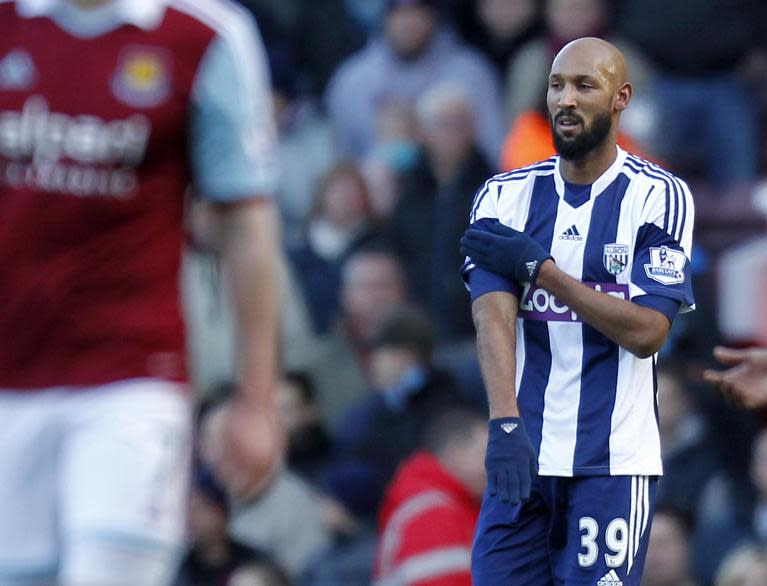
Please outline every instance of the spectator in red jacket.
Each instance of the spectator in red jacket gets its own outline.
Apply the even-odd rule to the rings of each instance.
[[[425,433],[424,450],[416,453],[402,465],[387,492],[380,517],[380,537],[377,550],[374,577],[374,586],[471,586],[470,560],[474,530],[479,511],[481,496],[486,481],[483,460],[487,434],[485,417],[472,411],[460,409],[445,412],[434,418]]]

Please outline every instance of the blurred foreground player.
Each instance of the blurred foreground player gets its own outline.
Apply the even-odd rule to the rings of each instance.
[[[182,538],[190,445],[190,406],[185,391],[184,336],[178,291],[184,191],[191,181],[219,212],[224,260],[231,274],[239,327],[241,389],[226,411],[225,434],[212,453],[218,473],[231,489],[243,495],[255,491],[278,459],[280,441],[271,399],[276,367],[276,306],[274,252],[279,243],[276,215],[269,196],[274,184],[272,145],[274,135],[263,52],[255,27],[243,10],[227,0],[22,0],[0,2],[0,309],[0,545],[0,585],[157,586],[169,583]]]
[[[486,461],[488,478],[473,549],[472,570],[474,586],[509,584],[517,586],[639,586],[650,532],[658,476],[662,473],[659,433],[656,412],[656,354],[666,339],[674,316],[693,307],[690,277],[693,201],[685,183],[661,169],[616,147],[618,120],[633,96],[623,56],[613,45],[596,38],[582,38],[565,45],[551,65],[547,99],[558,157],[490,179],[476,196],[470,227],[460,244],[468,259],[463,272],[471,287],[479,357],[489,398],[491,416]]]

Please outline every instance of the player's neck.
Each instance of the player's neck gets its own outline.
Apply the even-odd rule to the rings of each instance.
[[[591,184],[609,169],[611,165],[615,162],[618,153],[615,141],[608,138],[605,142],[582,158],[568,160],[560,159],[560,171],[564,179],[570,183],[579,184]]]
[[[111,3],[114,0],[68,0],[69,3],[73,5],[77,8],[83,10],[93,10],[98,9]]]

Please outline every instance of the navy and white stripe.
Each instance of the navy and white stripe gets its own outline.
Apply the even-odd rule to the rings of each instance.
[[[471,214],[471,223],[490,218],[529,234],[554,255],[559,268],[592,287],[628,299],[648,295],[661,296],[678,301],[683,311],[695,307],[689,278],[689,261],[692,244],[693,205],[690,193],[684,182],[653,164],[619,150],[615,163],[588,189],[566,185],[559,171],[558,157],[488,180],[478,194]],[[543,290],[526,286],[521,293],[517,335],[517,363],[516,384],[518,402],[534,447],[538,450],[540,474],[558,476],[589,475],[660,475],[662,471],[655,403],[654,358],[640,359],[608,339]],[[646,267],[653,262],[651,251],[665,247],[684,254],[684,282],[668,284],[653,279]],[[605,245],[622,244],[628,252],[623,270],[607,270]],[[462,269],[465,279],[474,267],[469,258]]]
[[[651,508],[649,493],[649,485],[650,479],[646,476],[633,476],[631,479],[631,503],[629,516],[628,531],[627,573],[630,573],[640,548],[649,521]]]

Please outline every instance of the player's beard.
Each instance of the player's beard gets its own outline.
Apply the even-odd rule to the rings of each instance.
[[[610,111],[595,115],[589,127],[584,127],[581,133],[570,139],[562,137],[557,131],[556,122],[559,117],[565,115],[565,112],[559,112],[552,121],[551,126],[556,151],[565,160],[581,160],[589,153],[602,145],[607,138],[612,128],[612,119]],[[572,118],[575,114],[566,114]]]

